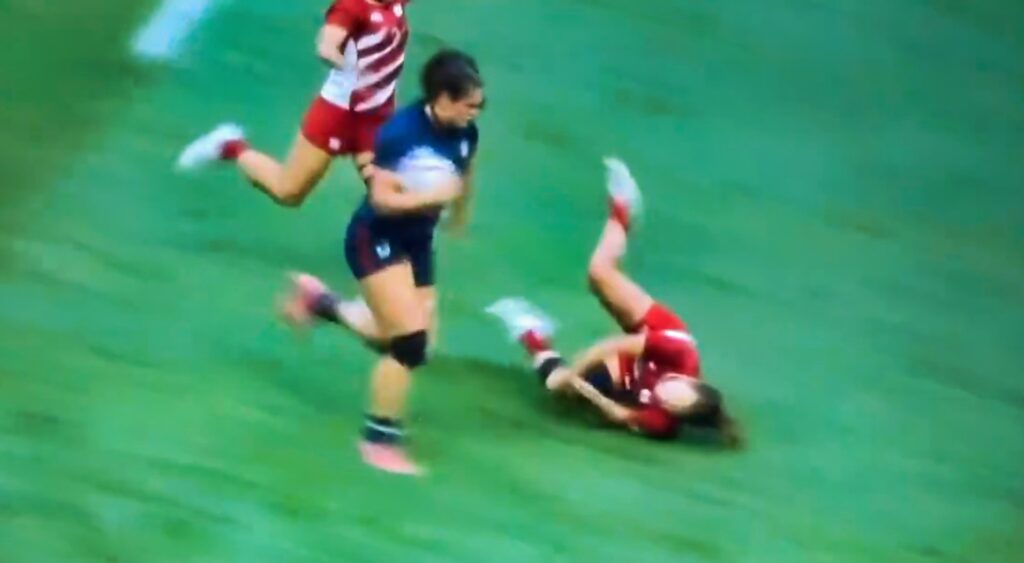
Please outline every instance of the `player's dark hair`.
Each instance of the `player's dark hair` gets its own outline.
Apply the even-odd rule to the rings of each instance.
[[[683,417],[683,421],[692,426],[707,427],[713,426],[718,417],[722,407],[722,397],[720,392],[712,386],[703,382],[696,385],[695,391],[697,395],[697,399],[694,404]]]
[[[716,431],[724,444],[734,448],[742,446],[742,435],[738,423],[726,412],[722,393],[707,383],[701,383],[696,386],[697,400],[685,415],[680,418],[680,422],[687,426],[698,428],[705,428]]]
[[[715,427],[719,434],[722,443],[727,447],[733,449],[739,449],[744,446],[745,440],[741,426],[738,421],[727,413],[725,409],[721,409],[718,419],[716,422]]]
[[[738,448],[742,446],[742,434],[739,424],[726,411],[722,394],[714,387],[705,383],[701,383],[696,386],[697,400],[693,407],[680,419],[684,424],[695,427],[712,429],[717,432],[723,443],[730,448]]]
[[[442,94],[446,94],[453,100],[461,100],[475,90],[483,87],[483,82],[476,61],[469,55],[460,51],[451,49],[445,49],[434,54],[423,67],[421,75],[421,86],[425,97],[428,102],[436,101]]]

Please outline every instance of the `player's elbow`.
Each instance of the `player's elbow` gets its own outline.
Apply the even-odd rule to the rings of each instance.
[[[339,57],[337,49],[327,42],[322,40],[316,45],[316,55],[323,61],[330,64],[336,64]]]
[[[557,395],[566,394],[571,391],[571,386],[566,378],[561,373],[555,372],[545,379],[544,384],[547,391],[552,394]]]
[[[330,25],[326,25],[321,30],[316,41],[316,55],[327,62],[336,63],[342,60],[342,48],[347,33],[342,29],[338,27]]]

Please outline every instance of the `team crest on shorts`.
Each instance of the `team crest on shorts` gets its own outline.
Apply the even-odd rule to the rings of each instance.
[[[469,143],[465,139],[461,141],[460,148],[460,152],[462,157],[464,158],[468,157],[469,153]]]
[[[391,255],[391,250],[388,241],[383,241],[376,245],[375,249],[378,256],[381,260],[387,259]]]
[[[401,17],[403,13],[403,9],[401,5],[401,4],[396,3],[393,8],[393,12],[397,17]]]

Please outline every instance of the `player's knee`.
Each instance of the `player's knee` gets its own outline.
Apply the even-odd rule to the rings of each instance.
[[[302,205],[308,193],[308,191],[299,186],[284,184],[284,186],[279,192],[278,200],[283,206],[290,207],[298,207]]]
[[[290,193],[286,193],[280,196],[279,201],[283,206],[290,207],[300,207],[306,197],[302,194]]]
[[[593,291],[598,291],[615,267],[601,257],[595,256],[589,262],[587,272],[587,277],[588,287]]]
[[[391,340],[389,350],[390,356],[407,368],[411,370],[416,368],[426,363],[427,358],[428,336],[426,330],[421,330],[398,336]]]
[[[273,189],[279,203],[284,206],[289,207],[300,207],[311,191],[311,186],[316,180],[303,179],[286,173],[280,176]]]

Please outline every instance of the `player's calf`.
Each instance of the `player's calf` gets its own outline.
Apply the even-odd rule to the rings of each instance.
[[[393,337],[387,344],[383,360],[379,362],[371,383],[371,409],[366,415],[360,446],[360,452],[366,462],[385,471],[404,474],[419,474],[423,470],[407,457],[403,448],[404,431],[400,417],[411,381],[412,372],[427,362],[427,334],[424,329]]]
[[[291,275],[293,289],[281,302],[281,312],[287,322],[297,327],[305,327],[315,320],[319,320],[342,326],[357,334],[369,348],[379,352],[386,352],[386,344],[371,312],[364,302],[358,299],[344,300],[331,291],[324,283],[313,275],[297,273]]]
[[[615,260],[601,253],[595,253],[591,258],[588,264],[587,271],[587,282],[588,286],[591,291],[599,294],[603,293],[603,288],[610,283],[613,277],[620,273]]]

